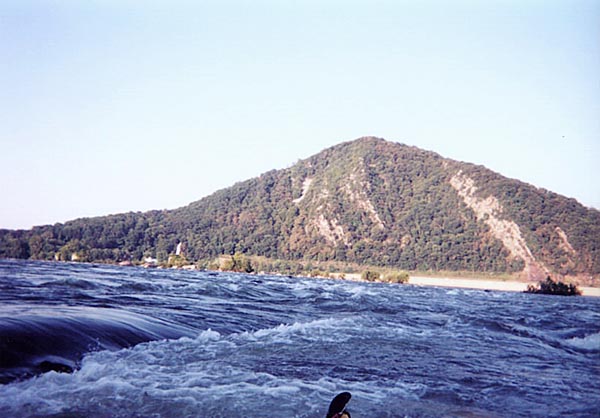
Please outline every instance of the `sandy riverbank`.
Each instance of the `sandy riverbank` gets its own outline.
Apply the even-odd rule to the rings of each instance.
[[[511,291],[522,292],[526,290],[528,284],[534,284],[533,282],[503,281],[494,280],[472,279],[451,278],[439,277],[432,277],[410,276],[409,284],[427,286],[432,286],[489,290]],[[600,297],[600,288],[580,287],[584,296],[591,296]]]

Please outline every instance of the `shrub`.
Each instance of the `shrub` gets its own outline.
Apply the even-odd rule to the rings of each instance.
[[[237,253],[228,259],[224,259],[221,263],[221,270],[226,271],[238,272],[245,273],[250,273],[254,272],[254,268],[249,258],[240,253]]]
[[[173,254],[169,256],[167,263],[167,267],[182,267],[182,266],[190,264],[184,256],[180,255],[173,255]]]
[[[364,270],[361,276],[362,280],[367,281],[376,281],[380,279],[380,273],[377,272],[372,270]]]
[[[546,294],[555,295],[574,296],[578,296],[582,294],[581,290],[579,289],[577,285],[572,284],[568,284],[555,280],[548,276],[543,282],[539,282],[538,285],[528,285],[526,293],[531,293]]]
[[[392,272],[385,275],[384,278],[385,281],[391,283],[401,283],[403,284],[408,282],[409,280],[409,274],[406,272]]]

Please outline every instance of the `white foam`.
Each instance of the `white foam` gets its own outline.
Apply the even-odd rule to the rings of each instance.
[[[225,336],[210,329],[203,331],[194,339],[188,337],[139,344],[132,348],[115,351],[102,351],[89,354],[82,361],[81,368],[72,374],[47,373],[34,379],[0,386],[0,415],[11,416],[48,415],[81,411],[94,411],[100,415],[109,413],[112,407],[127,411],[137,410],[142,415],[155,412],[153,408],[171,408],[160,416],[195,415],[201,410],[217,416],[229,416],[234,410],[252,415],[266,404],[292,410],[317,408],[314,415],[324,415],[327,399],[341,382],[317,382],[294,377],[271,374],[271,369],[257,371],[257,359],[264,350],[273,350],[274,344],[293,342],[303,338],[324,340],[330,336],[339,340],[339,326],[350,328],[356,321],[351,318],[342,319],[324,318],[304,323],[299,322],[256,331]],[[324,399],[316,406],[308,401],[316,396]],[[303,405],[293,405],[300,398]]]
[[[353,328],[355,325],[355,320],[351,318],[338,319],[334,318],[325,318],[307,322],[296,322],[292,324],[281,324],[273,328],[263,329],[250,333],[242,333],[241,336],[250,340],[262,340],[266,342],[281,343],[288,343],[297,338],[304,339],[317,339],[320,341],[333,341],[338,342],[344,340],[343,331],[344,328]]]
[[[360,285],[355,285],[348,288],[348,292],[350,293],[352,298],[360,298],[366,296],[380,296],[380,294],[368,287],[362,284]]]
[[[594,351],[600,351],[600,332],[582,337],[576,337],[566,340],[566,344],[573,347],[585,350]]]
[[[206,330],[201,332],[196,339],[196,341],[206,342],[211,341],[217,341],[221,339],[221,335],[220,333],[209,328],[209,329]]]

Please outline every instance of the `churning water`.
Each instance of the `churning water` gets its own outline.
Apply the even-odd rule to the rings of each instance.
[[[348,407],[353,417],[493,417],[600,416],[600,298],[572,298],[502,292],[489,292],[313,279],[115,267],[94,265],[2,260],[0,264],[0,417],[324,417],[331,397],[344,390],[354,395]]]

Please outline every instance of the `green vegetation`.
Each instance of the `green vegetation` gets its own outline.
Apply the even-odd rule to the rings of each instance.
[[[374,138],[363,138],[330,148],[287,169],[267,172],[260,176],[237,184],[176,210],[129,213],[70,221],[66,223],[36,227],[27,231],[0,230],[0,257],[48,260],[71,260],[73,256],[79,261],[116,263],[125,260],[138,262],[150,256],[165,266],[179,241],[186,244],[185,257],[203,268],[224,254],[242,254],[253,261],[250,266],[232,256],[230,268],[239,271],[276,271],[285,274],[317,274],[330,275],[334,272],[358,273],[367,268],[402,271],[465,271],[480,274],[513,274],[524,269],[524,260],[512,257],[501,241],[493,237],[487,224],[469,209],[449,181],[460,170],[477,184],[476,196],[482,199],[494,196],[503,207],[498,216],[516,223],[535,258],[560,275],[587,275],[600,279],[600,211],[586,208],[575,201],[501,176],[482,167],[445,159],[434,153]],[[354,272],[335,267],[337,263],[354,267]],[[568,236],[568,245],[561,236]]]
[[[528,285],[526,293],[533,293],[554,295],[573,296],[578,296],[582,295],[582,293],[578,286],[573,284],[567,284],[560,281],[556,281],[549,276],[544,280],[546,281],[539,282],[537,286],[532,285]]]
[[[250,259],[239,253],[237,253],[234,255],[229,257],[225,257],[220,264],[220,269],[224,271],[228,271],[246,273],[251,273],[255,271]]]
[[[173,267],[181,268],[181,267],[192,264],[183,256],[181,255],[170,255],[166,264],[166,267],[172,268]]]
[[[375,270],[369,269],[364,271],[361,275],[361,280],[365,281],[374,282],[400,283],[398,284],[408,283],[409,279],[409,275],[407,272],[395,271],[388,271],[383,274]]]
[[[392,272],[385,275],[384,276],[383,281],[390,283],[408,283],[409,279],[409,274],[406,272]]]
[[[382,275],[378,272],[371,270],[366,270],[362,273],[361,278],[364,281],[379,281],[381,276]]]

